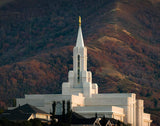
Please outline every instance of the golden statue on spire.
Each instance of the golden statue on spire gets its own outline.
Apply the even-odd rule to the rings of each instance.
[[[79,26],[81,26],[81,16],[79,16]]]

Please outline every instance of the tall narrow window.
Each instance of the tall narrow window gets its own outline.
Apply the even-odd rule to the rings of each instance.
[[[80,81],[80,55],[78,55],[78,63],[77,76],[77,80],[79,84]]]

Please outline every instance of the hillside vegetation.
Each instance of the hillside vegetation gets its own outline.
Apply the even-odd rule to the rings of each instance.
[[[100,0],[59,0],[58,2],[55,0],[14,0],[0,5],[0,106],[5,107],[13,105],[15,98],[24,97],[24,94],[55,93],[61,93],[62,82],[67,81],[68,71],[72,69],[72,50],[75,45],[78,29],[78,15],[82,16],[82,27],[85,45],[88,50],[88,70],[92,71],[93,77],[93,82],[96,82],[99,86],[99,93],[114,92],[132,92],[137,94],[137,97],[145,100],[145,112],[151,112],[153,121],[152,126],[157,126],[160,121],[159,113],[160,101],[160,46],[160,0]]]

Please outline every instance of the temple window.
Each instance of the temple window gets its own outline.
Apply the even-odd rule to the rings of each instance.
[[[79,84],[80,80],[80,55],[78,55],[78,63],[77,76],[77,81]]]

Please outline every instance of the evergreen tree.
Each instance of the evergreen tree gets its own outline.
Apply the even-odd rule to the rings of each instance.
[[[55,123],[55,116],[56,106],[56,102],[54,101],[52,105],[52,111],[51,116],[52,114],[51,118],[52,120],[51,124],[54,125]]]
[[[72,114],[71,108],[71,104],[70,101],[67,101],[67,121],[69,124],[70,126],[71,122]]]
[[[97,118],[98,117],[96,112],[95,114],[95,118]]]
[[[62,121],[65,122],[65,101],[63,99],[62,104]]]

